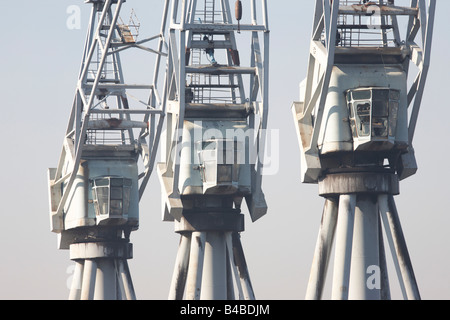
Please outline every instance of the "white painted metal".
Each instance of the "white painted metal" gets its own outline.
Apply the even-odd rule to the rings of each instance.
[[[69,299],[136,299],[130,274],[126,260],[132,257],[129,241],[130,233],[139,227],[139,203],[153,169],[165,112],[158,91],[158,69],[163,57],[168,55],[163,52],[165,40],[162,34],[141,40],[136,38],[138,34],[129,33],[130,29],[138,26],[122,25],[120,13],[125,0],[84,1],[92,7],[76,91],[59,161],[57,167],[49,169],[49,183],[51,230],[58,234],[58,245],[60,249],[71,249],[70,254],[76,265]],[[132,49],[142,50],[157,55],[155,73],[148,83],[131,83],[125,81],[120,53]],[[159,42],[156,50],[145,46],[153,39]],[[137,166],[140,157],[143,165]]]
[[[339,124],[339,116],[346,117],[345,112],[346,105],[332,103],[333,96],[345,85],[339,81],[338,91],[328,89],[333,87],[334,70],[344,67],[355,68],[362,57],[376,56],[378,60],[382,57],[382,61],[376,63],[365,61],[359,63],[361,68],[378,66],[378,72],[364,72],[364,76],[359,79],[365,81],[375,74],[384,75],[387,82],[375,82],[371,85],[385,87],[394,83],[392,78],[386,73],[391,67],[403,69],[406,77],[412,77],[409,66],[412,61],[417,67],[418,71],[414,82],[405,90],[406,83],[399,82],[402,95],[401,111],[404,116],[409,107],[410,114],[406,128],[403,124],[399,126],[401,133],[398,137],[401,141],[405,141],[405,134],[407,130],[408,152],[402,154],[398,164],[401,179],[406,178],[416,172],[414,153],[412,141],[429,66],[436,1],[430,0],[427,8],[427,0],[413,0],[410,6],[396,7],[382,1],[379,12],[384,19],[391,19],[392,24],[385,28],[387,22],[382,22],[381,26],[369,27],[369,31],[373,31],[370,41],[378,33],[381,40],[386,34],[385,30],[391,29],[394,37],[390,42],[379,42],[371,46],[364,43],[364,33],[357,34],[352,41],[342,38],[336,46],[336,34],[345,35],[354,29],[338,29],[338,25],[344,25],[349,17],[361,23],[365,13],[362,9],[367,8],[366,4],[352,2],[352,15],[347,12],[347,0],[333,2],[332,7],[328,1],[318,0],[316,4],[316,10],[310,49],[310,57],[306,78],[301,87],[300,101],[294,103],[292,109],[298,131],[299,143],[302,154],[302,181],[306,183],[315,183],[323,170],[319,160],[323,141],[333,143],[347,144],[353,142],[348,139],[348,124]],[[331,129],[339,133],[335,138],[332,133],[323,132],[330,116],[337,120]],[[408,18],[406,30],[400,32],[398,16],[395,12],[400,12]],[[355,52],[361,55],[353,63],[341,62],[347,56],[355,56]],[[402,62],[395,62],[388,60],[397,55],[407,59]],[[343,147],[338,144],[338,148],[334,147],[328,151],[340,152]],[[422,43],[416,43],[415,37],[420,33],[422,37]],[[348,89],[361,85],[348,83]],[[400,34],[407,35],[405,39],[400,39]],[[399,121],[405,121],[403,115]],[[356,79],[351,76],[350,81]],[[375,7],[379,7],[371,3]]]
[[[378,208],[377,204],[371,196],[359,195],[357,200],[355,209],[354,226],[352,246],[352,254],[351,263],[349,267],[350,272],[349,291],[348,299],[359,300],[380,300],[381,283],[380,270],[378,227],[379,223]]]
[[[327,199],[324,208],[320,227],[313,260],[305,298],[307,300],[317,300],[321,298],[321,294],[325,283],[326,276],[326,272],[328,268],[329,259],[331,254],[334,237],[338,218],[338,201],[334,199]]]
[[[185,299],[233,299],[235,285],[241,299],[255,299],[240,241],[235,235],[244,230],[241,206],[244,197],[252,220],[256,221],[268,212],[262,188],[262,170],[268,111],[268,84],[269,38],[267,0],[261,0],[259,5],[253,0],[245,8],[243,19],[239,22],[233,17],[229,0],[173,0],[170,9],[166,2],[163,19],[169,22],[166,32],[169,43],[168,63],[162,102],[167,112],[166,135],[163,160],[157,167],[163,194],[163,221],[175,221],[175,229],[182,237],[191,237],[188,254],[186,239],[181,240],[169,295],[169,299],[181,299],[185,288]],[[246,66],[240,59],[238,48],[238,33],[249,32],[251,41],[250,64]],[[263,23],[259,24],[256,18],[261,18]],[[186,269],[187,253],[189,262]]]
[[[188,140],[186,126],[192,135],[192,115],[188,121],[185,114],[191,106],[213,107],[218,105],[220,100],[226,99],[225,110],[236,105],[244,105],[251,111],[246,120],[250,126],[246,129],[254,132],[255,147],[258,146],[258,152],[253,152],[254,158],[249,160],[256,172],[251,181],[251,192],[245,196],[251,217],[255,221],[265,214],[267,209],[261,189],[261,168],[263,164],[264,146],[264,131],[267,126],[268,98],[268,84],[269,32],[267,25],[266,1],[261,1],[264,19],[264,25],[258,25],[256,19],[257,14],[255,5],[252,1],[251,11],[252,20],[252,64],[248,67],[234,64],[230,51],[237,52],[235,31],[239,28],[233,21],[228,0],[214,1],[216,9],[215,16],[220,18],[220,23],[205,23],[197,20],[199,8],[207,2],[190,0],[185,2],[173,2],[171,12],[165,11],[164,16],[172,19],[169,29],[169,63],[166,78],[165,102],[168,108],[165,162],[157,165],[165,199],[163,218],[168,221],[181,218],[183,206],[179,198],[183,193],[181,186],[186,186],[186,180],[198,180],[199,170],[193,169],[191,157],[195,158],[192,146],[196,141]],[[224,64],[211,64],[187,59],[186,51],[192,50],[192,57],[205,46],[195,39],[199,32],[203,34],[225,33],[227,44]],[[194,82],[190,85],[191,79],[206,74],[205,77],[217,77],[218,71],[230,79],[227,85],[220,84],[218,88],[230,87],[228,95],[216,96],[212,101],[210,96],[201,96],[194,91],[194,104],[186,101],[186,90],[196,90],[200,84]],[[251,94],[246,95],[242,75],[251,73],[249,84]],[[204,123],[204,130],[215,125],[207,122],[204,114],[193,118]],[[210,94],[217,94],[213,86],[205,84],[205,90]],[[258,32],[264,32],[264,47],[262,52]],[[183,165],[191,170],[181,173]],[[260,117],[259,125],[254,119],[256,114]],[[189,157],[189,163],[184,160],[183,155]],[[242,176],[251,175],[243,172]],[[220,130],[220,126],[214,126]],[[225,137],[224,131],[221,136]],[[227,121],[231,120],[229,115]],[[185,153],[190,152],[190,156]]]
[[[316,247],[306,299],[321,299],[333,234],[336,227],[336,242],[332,294],[332,299],[389,299],[390,295],[380,216],[382,220],[405,299],[421,299],[394,202],[393,196],[398,194],[398,181],[415,174],[417,167],[412,143],[422,97],[429,67],[436,1],[432,0],[390,1],[381,0],[377,2],[343,0],[337,1],[317,0],[310,46],[310,53],[306,79],[300,84],[300,101],[293,103],[292,110],[297,130],[301,155],[301,178],[303,183],[319,183],[319,194],[327,199]],[[337,221],[329,216],[333,210],[327,208],[332,200],[338,202]],[[418,68],[415,78],[410,69],[411,62]]]
[[[232,241],[231,243],[227,242],[230,257],[232,257],[231,263],[234,264],[234,270],[238,269],[234,276],[239,278],[240,282],[240,286],[237,280],[236,282],[239,289],[239,300],[255,300],[255,296],[250,277],[242,245],[240,238],[240,234],[236,233],[229,233],[229,237],[231,237]]]
[[[202,278],[201,294],[200,299],[203,300],[227,300],[227,277],[226,273],[227,259],[227,252],[225,238],[225,234],[222,232],[208,232],[206,237],[204,263]]]
[[[119,287],[120,287],[121,297],[127,300],[136,300],[136,297],[132,280],[128,265],[126,261],[127,260],[117,259],[115,261],[115,267],[117,272],[117,276]]]
[[[339,201],[339,209],[336,236],[336,242],[334,268],[333,272],[332,295],[332,299],[337,300],[348,299],[352,250],[354,223],[354,218],[356,202],[356,195],[341,195]]]
[[[116,287],[117,283],[114,261],[109,259],[98,259],[97,264],[96,276],[95,287],[94,300],[116,300],[117,291]]]
[[[179,247],[176,260],[170,288],[169,293],[169,300],[181,300],[183,297],[185,284],[188,271],[190,250],[191,244],[191,238],[185,235],[181,235]]]
[[[399,280],[402,290],[405,299],[413,299],[415,300],[420,299],[420,295],[408,251],[398,215],[395,205],[393,197],[381,195],[379,199],[381,216],[384,224],[391,251],[396,267]]]
[[[75,265],[75,269],[73,275],[70,293],[69,296],[69,300],[80,300],[81,294],[82,283],[83,275],[84,263],[76,260]]]
[[[95,288],[96,276],[97,266],[96,262],[92,259],[86,259],[84,263],[83,278],[82,282],[81,295],[81,300],[93,300],[94,296]]]
[[[206,232],[193,232],[191,236],[191,246],[187,278],[186,287],[186,300],[199,300],[200,298],[202,278],[205,250],[206,236]]]
[[[77,260],[70,293],[69,300],[119,300],[123,299],[135,301],[136,297],[127,262],[123,259],[117,259],[93,258],[87,259]]]

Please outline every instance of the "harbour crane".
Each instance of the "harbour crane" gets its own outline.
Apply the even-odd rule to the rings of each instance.
[[[294,103],[292,107],[301,153],[301,181],[318,185],[320,195],[326,199],[305,299],[321,299],[333,243],[335,252],[331,294],[333,299],[390,299],[390,293],[382,231],[384,227],[404,299],[421,299],[393,196],[399,195],[399,182],[416,173],[417,166],[414,153],[413,140],[429,68],[436,0],[389,1],[316,0],[306,79],[300,84],[300,101]]]
[[[48,169],[51,231],[58,234],[58,249],[70,250],[70,259],[76,263],[69,299],[135,299],[136,297],[127,260],[133,257],[130,234],[139,228],[139,204],[154,166],[164,115],[157,86],[159,70],[155,70],[146,83],[132,83],[125,80],[126,71],[121,59],[122,54],[131,50],[142,50],[149,54],[142,61],[142,66],[149,66],[152,62],[151,56],[155,57],[157,65],[167,54],[163,52],[165,40],[161,35],[140,39],[140,23],[133,11],[128,23],[123,22],[120,15],[125,0],[88,0],[84,2],[92,6],[82,61],[68,125],[63,141],[63,145],[57,167]],[[157,49],[147,47],[148,42],[157,40]]]
[[[241,299],[254,299],[254,294],[239,234],[244,231],[244,216],[240,209],[244,198],[253,222],[267,213],[267,206],[262,189],[262,170],[268,110],[268,91],[269,37],[267,1],[249,0],[250,7],[243,8],[241,1],[236,1],[234,17],[228,0],[173,0],[171,10],[166,8],[163,16],[168,20],[169,54],[165,84],[164,100],[167,105],[165,151],[164,161],[157,165],[163,196],[163,221],[174,221],[175,231],[181,237],[168,299],[206,300],[235,299],[235,285]],[[239,38],[245,33],[250,35],[246,52],[250,63],[246,66],[241,58],[243,51],[238,49]],[[256,21],[260,17],[263,23]]]

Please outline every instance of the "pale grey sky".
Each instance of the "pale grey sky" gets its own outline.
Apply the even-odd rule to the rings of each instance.
[[[56,247],[56,235],[50,232],[46,169],[56,166],[71,107],[86,31],[89,9],[81,0],[1,1],[0,6],[3,45],[0,54],[0,72],[2,153],[0,163],[4,173],[1,186],[1,226],[0,299],[67,299],[69,291],[67,285],[72,269],[68,251],[59,251]],[[253,225],[247,216],[242,241],[257,299],[303,299],[305,293],[324,201],[317,194],[317,186],[300,183],[300,155],[290,108],[292,101],[298,99],[298,86],[305,76],[314,6],[314,1],[269,1],[271,38],[269,127],[280,131],[280,166],[278,174],[264,177],[263,186],[270,213]],[[449,190],[450,170],[447,164],[450,109],[446,98],[448,85],[450,42],[448,22],[449,1],[438,0],[432,59],[414,144],[419,167],[416,175],[402,182],[396,201],[419,287],[423,299],[450,299],[450,255],[447,229],[450,225],[447,199]],[[179,238],[174,232],[172,223],[161,221],[159,180],[154,172],[141,203],[139,230],[133,233],[134,259],[129,262],[138,299],[167,299]],[[141,20],[143,33],[153,35],[159,32],[163,1],[128,0],[124,6],[124,19],[133,7]],[[81,7],[81,29],[69,30],[66,25],[67,8],[73,4]],[[390,267],[393,299],[401,299],[396,276]],[[153,64],[147,69],[152,72]]]

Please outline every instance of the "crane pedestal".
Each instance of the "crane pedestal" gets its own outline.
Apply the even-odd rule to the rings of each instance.
[[[99,240],[95,241],[74,243],[70,245],[70,256],[71,260],[75,261],[75,269],[69,299],[72,300],[135,300],[136,297],[127,260],[132,258],[132,245],[128,239],[118,238],[117,239]]]
[[[169,296],[169,300],[182,300],[185,293],[185,300],[235,300],[233,274],[241,300],[255,300],[254,294],[240,238],[239,232],[244,231],[244,217],[238,209],[225,209],[220,211],[202,210],[192,210],[185,213],[180,221],[175,221],[175,231],[181,235]]]
[[[321,299],[333,242],[335,237],[335,251],[332,288],[332,299],[342,300],[347,299],[365,300],[390,299],[390,293],[383,239],[382,224],[389,244],[403,294],[406,299],[421,299],[394,200],[394,195],[399,194],[399,188],[397,175],[382,168],[376,169],[359,169],[352,172],[342,172],[330,173],[319,180],[319,193],[326,199],[307,290],[306,299]]]

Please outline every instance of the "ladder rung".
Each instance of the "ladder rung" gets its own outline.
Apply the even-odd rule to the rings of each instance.
[[[216,75],[226,74],[255,74],[256,70],[252,67],[240,67],[220,66],[216,67],[210,66],[190,66],[185,69],[186,73],[196,73]]]
[[[193,89],[202,88],[211,88],[215,89],[219,88],[238,88],[238,85],[226,84],[221,85],[217,84],[191,84],[186,88],[195,88]]]

